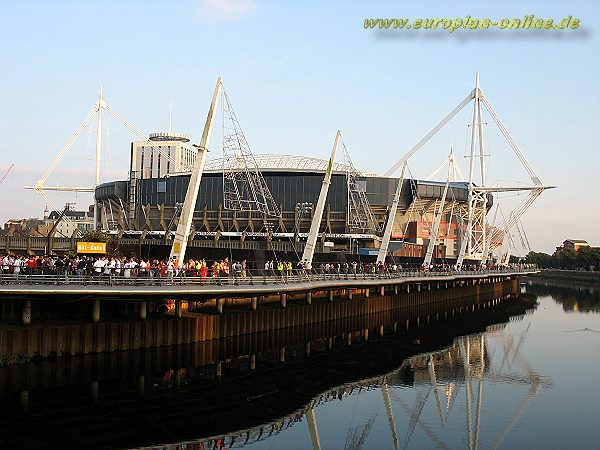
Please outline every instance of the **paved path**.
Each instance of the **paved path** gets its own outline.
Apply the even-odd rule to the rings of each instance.
[[[45,280],[46,284],[29,284],[33,278],[26,284],[9,283],[0,285],[0,298],[25,297],[32,299],[38,298],[75,297],[98,297],[108,299],[132,299],[146,300],[151,299],[197,297],[205,298],[226,297],[249,297],[261,295],[351,288],[355,289],[394,285],[419,284],[476,279],[530,275],[540,272],[536,269],[523,270],[479,272],[434,272],[428,273],[406,272],[396,277],[383,276],[359,275],[338,276],[310,275],[310,280],[296,275],[289,277],[287,283],[282,282],[281,277],[254,277],[251,285],[249,279],[238,279],[239,284],[235,284],[233,279],[221,279],[222,285],[215,284],[214,280],[206,280],[206,284],[201,284],[199,279],[175,279],[171,284],[162,279],[160,285],[151,285],[150,280],[142,278],[124,280],[115,278],[115,284],[81,284],[72,276],[65,285],[63,276],[51,285],[47,276]]]

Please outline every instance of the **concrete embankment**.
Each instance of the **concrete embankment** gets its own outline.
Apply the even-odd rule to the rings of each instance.
[[[473,300],[501,298],[519,291],[519,278],[513,277],[502,281],[453,287],[442,283],[431,284],[425,289],[396,292],[394,286],[379,289],[375,292],[367,290],[344,290],[325,292],[312,292],[310,303],[305,293],[287,297],[285,302],[258,302],[255,309],[251,298],[245,300],[247,304],[236,303],[235,307],[227,308],[226,301],[221,314],[216,311],[183,312],[180,317],[173,315],[150,315],[144,319],[134,319],[126,320],[113,317],[96,323],[33,323],[29,326],[5,324],[0,326],[0,355],[23,355],[27,357],[49,357],[140,349],[206,341],[336,320],[369,315],[419,306],[431,306],[431,313],[468,306]]]

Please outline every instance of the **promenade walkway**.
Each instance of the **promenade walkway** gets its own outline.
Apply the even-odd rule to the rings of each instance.
[[[433,283],[444,282],[468,282],[468,280],[485,280],[538,273],[538,268],[511,268],[510,269],[494,270],[425,272],[419,271],[404,271],[381,273],[325,273],[301,271],[293,271],[289,273],[275,274],[262,271],[247,271],[247,277],[230,276],[224,277],[184,277],[180,276],[153,278],[139,276],[134,278],[119,276],[35,275],[0,275],[0,298],[21,297],[36,298],[34,297],[78,296],[112,298],[146,301],[150,299],[195,297],[205,298],[226,297],[230,296],[249,297],[256,295],[336,289],[354,289],[396,285],[418,285],[429,286]]]

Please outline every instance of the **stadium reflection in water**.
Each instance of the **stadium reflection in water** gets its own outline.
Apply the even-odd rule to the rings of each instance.
[[[597,354],[600,325],[597,296],[578,302],[590,306],[585,314],[563,306],[558,298],[572,298],[562,291],[554,298],[552,288],[528,286],[528,292],[539,295],[537,309],[524,299],[494,302],[488,307],[425,323],[384,323],[381,327],[307,339],[315,333],[307,329],[296,335],[281,333],[247,339],[145,352],[121,353],[121,358],[109,355],[38,364],[37,371],[27,366],[0,369],[3,408],[0,417],[0,439],[4,447],[109,448],[196,449],[219,448],[357,449],[362,448],[593,448],[600,440],[596,416],[600,397],[594,377],[600,370]]]

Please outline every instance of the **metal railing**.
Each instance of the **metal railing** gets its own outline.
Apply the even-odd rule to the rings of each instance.
[[[226,275],[221,272],[218,276],[210,271],[205,276],[201,276],[197,271],[183,271],[163,274],[157,271],[132,271],[129,277],[121,273],[90,273],[71,271],[51,272],[47,269],[39,273],[6,273],[0,272],[0,284],[20,285],[91,286],[222,286],[227,285],[234,286],[296,284],[305,282],[326,281],[355,280],[371,281],[376,280],[405,280],[409,278],[431,278],[461,275],[465,276],[492,275],[527,273],[537,269],[533,268],[512,268],[489,270],[463,270],[425,271],[406,269],[395,271],[367,272],[348,270],[337,271],[305,270],[246,270],[245,274],[232,272]]]

